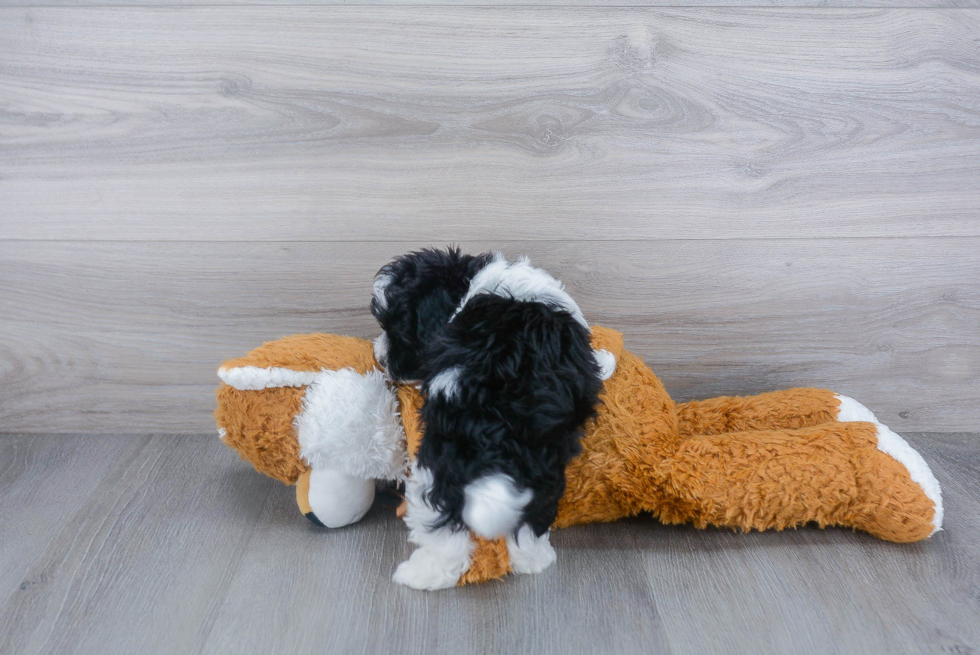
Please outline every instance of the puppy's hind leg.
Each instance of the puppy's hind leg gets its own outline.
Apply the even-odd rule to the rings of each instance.
[[[535,535],[533,530],[528,524],[524,524],[515,536],[508,536],[506,541],[510,562],[514,572],[522,574],[533,574],[542,572],[556,561],[556,553],[550,542],[550,530],[539,536]]]
[[[434,528],[441,517],[440,513],[428,503],[428,495],[433,483],[432,472],[425,468],[413,463],[411,478],[406,485],[406,497],[407,511],[404,519],[410,530],[409,540],[420,547],[408,559],[399,565],[393,577],[394,582],[417,589],[434,590],[456,586],[462,574],[469,569],[474,544],[467,530],[454,530],[448,526]]]

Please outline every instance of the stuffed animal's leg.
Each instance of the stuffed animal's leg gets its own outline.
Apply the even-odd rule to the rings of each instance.
[[[297,502],[301,512],[313,523],[320,526],[334,528],[349,525],[360,520],[373,504],[376,486],[375,480],[355,477],[338,470],[316,468],[308,470],[299,476],[296,484]]]
[[[838,422],[869,422],[876,425],[877,449],[901,463],[911,477],[933,503],[934,509],[932,520],[933,528],[930,535],[941,529],[944,510],[940,485],[926,462],[918,452],[914,449],[899,435],[878,421],[877,417],[867,408],[852,398],[836,395],[839,401]]]
[[[676,405],[679,435],[683,438],[696,435],[710,435],[744,431],[797,429],[837,420],[839,403],[838,396],[829,390],[810,388],[798,388],[744,397],[719,397]]]
[[[880,538],[899,543],[925,539],[941,527],[942,507],[939,485],[920,456],[884,425],[864,421],[827,423],[797,430],[740,432],[718,435],[692,436],[663,465],[665,500],[650,509],[666,523],[692,522],[699,527],[710,525],[763,530],[800,526],[809,522],[862,529]]]

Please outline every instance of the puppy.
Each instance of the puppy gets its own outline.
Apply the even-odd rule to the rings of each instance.
[[[556,279],[524,259],[510,264],[499,254],[463,255],[458,249],[421,251],[398,258],[380,270],[375,281],[372,311],[385,333],[375,342],[376,357],[395,381],[419,381],[426,396],[422,411],[425,433],[406,492],[409,539],[421,547],[397,569],[394,581],[417,588],[434,589],[455,585],[468,567],[473,544],[467,530],[489,539],[505,537],[515,572],[540,572],[556,559],[547,537],[565,487],[564,469],[580,449],[581,428],[594,415],[602,383],[611,373],[608,353],[597,354],[591,349],[589,328],[579,308]]]

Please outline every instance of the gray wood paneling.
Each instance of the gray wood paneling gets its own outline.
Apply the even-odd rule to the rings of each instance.
[[[648,517],[556,531],[552,537],[559,557],[555,566],[541,575],[434,593],[414,592],[389,582],[394,566],[411,552],[404,525],[380,502],[359,524],[333,531],[311,527],[295,510],[292,490],[256,473],[212,437],[49,436],[48,441],[113,463],[101,484],[73,486],[92,477],[85,458],[53,457],[41,473],[61,480],[44,499],[34,495],[32,476],[0,476],[0,519],[44,537],[35,552],[4,560],[4,569],[26,570],[22,581],[6,576],[0,592],[0,649],[20,653],[240,653],[375,652],[426,653],[708,653],[969,653],[980,649],[980,548],[980,496],[975,482],[980,469],[980,441],[975,434],[911,434],[906,437],[926,458],[946,492],[946,530],[922,544],[896,545],[838,528],[745,534],[660,525]],[[37,462],[53,449],[39,437],[0,434],[27,460]],[[51,505],[72,508],[55,521],[48,520]]]
[[[282,504],[267,508],[276,526],[256,534],[228,592],[228,598],[209,633],[203,653],[252,652],[401,653],[588,653],[671,652],[650,586],[643,578],[641,552],[623,545],[624,531],[594,528],[565,540],[564,535],[553,538],[562,558],[552,576],[525,577],[443,593],[423,594],[390,583],[395,566],[411,554],[404,525],[393,519],[391,510],[372,512],[366,524],[331,533],[296,526],[297,517],[284,493]],[[310,555],[283,558],[284,544],[295,543]],[[286,587],[290,593],[269,595],[264,590]],[[246,620],[258,613],[266,617],[264,623]]]
[[[523,253],[564,280],[592,322],[622,330],[629,348],[644,357],[678,400],[810,385],[828,387],[859,399],[896,429],[968,429],[980,426],[980,239],[818,239],[814,240],[498,243],[511,258]],[[40,431],[209,431],[217,365],[265,341],[298,332],[327,331],[374,337],[378,330],[367,309],[373,273],[386,261],[423,243],[167,243],[0,242],[0,372],[5,390],[0,397],[0,429]],[[478,252],[491,244],[465,241],[465,249]]]
[[[4,199],[0,239],[343,240],[552,239],[698,238],[980,235],[980,10],[530,8],[225,7],[9,8],[0,10],[0,196]]]
[[[209,0],[169,0],[165,3],[158,0],[15,0],[4,5],[8,7],[44,7],[113,6],[158,6],[162,4],[169,6],[273,6],[277,5],[346,6],[486,6],[527,7],[555,6],[574,7],[682,7],[715,8],[719,7],[762,8],[784,8],[803,7],[828,8],[837,7],[860,8],[967,8],[980,6],[980,0],[643,0],[625,3],[621,0],[376,0],[255,0],[213,2]]]

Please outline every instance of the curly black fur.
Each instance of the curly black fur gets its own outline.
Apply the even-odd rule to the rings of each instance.
[[[534,493],[521,518],[539,536],[548,530],[557,515],[558,503],[565,490],[565,467],[579,451],[582,425],[594,415],[602,386],[588,331],[567,312],[539,303],[489,295],[474,296],[443,332],[435,336],[422,370],[425,388],[439,372],[455,367],[459,372],[455,393],[449,397],[445,394],[428,394],[422,412],[426,433],[418,454],[418,464],[432,470],[434,482],[429,501],[444,514],[443,524],[463,527],[464,486],[484,475],[501,472],[510,476],[520,489],[529,489]]]
[[[432,336],[444,328],[469,288],[470,281],[492,258],[491,254],[463,255],[457,247],[446,250],[424,249],[398,258],[381,268],[376,277],[386,276],[390,281],[384,292],[384,304],[377,298],[372,299],[371,311],[388,337],[388,352],[383,365],[392,379],[402,381],[420,379],[420,369],[423,349]]]
[[[474,278],[493,258],[490,254],[464,255],[457,248],[444,251],[427,249],[398,258],[378,271],[387,281],[382,298],[373,299],[371,309],[388,338],[387,360],[382,362],[391,378],[398,380],[421,380],[428,395],[421,412],[426,431],[416,463],[431,470],[434,481],[427,500],[443,515],[439,524],[464,529],[465,486],[483,476],[500,473],[510,476],[519,490],[530,489],[533,495],[520,518],[540,537],[555,520],[559,501],[565,490],[565,467],[580,450],[582,424],[595,415],[602,384],[588,329],[566,310],[545,303],[483,293],[474,297],[452,318]],[[452,369],[457,373],[452,393],[428,393],[435,377]]]

